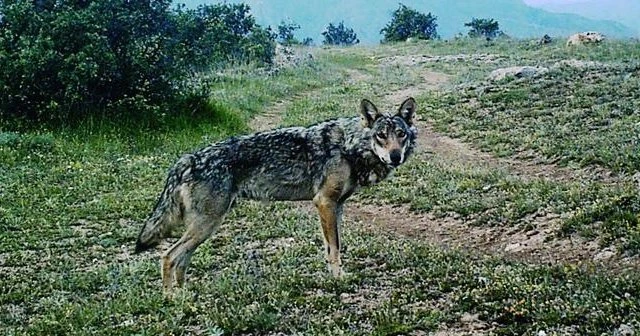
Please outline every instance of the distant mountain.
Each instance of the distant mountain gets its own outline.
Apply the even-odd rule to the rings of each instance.
[[[310,36],[319,44],[322,40],[321,33],[329,23],[343,21],[356,32],[362,43],[371,44],[378,43],[381,39],[380,31],[391,18],[391,13],[397,8],[399,2],[424,13],[430,12],[438,17],[438,32],[444,38],[450,38],[459,33],[467,34],[468,29],[463,25],[474,17],[481,18],[494,18],[499,22],[502,30],[510,36],[519,37],[539,37],[545,34],[556,36],[565,36],[579,31],[596,30],[613,37],[628,37],[637,35],[634,30],[616,22],[590,19],[574,14],[552,13],[542,9],[528,6],[521,0],[433,0],[429,1],[411,0],[311,0],[304,1],[277,0],[229,0],[230,3],[245,2],[252,8],[252,12],[259,23],[265,26],[269,25],[275,28],[282,20],[290,19],[302,26],[296,35],[299,39]],[[196,7],[201,4],[213,4],[221,1],[191,0],[181,0],[189,7]]]
[[[611,20],[619,22],[635,30],[636,36],[640,36],[640,1],[636,0],[582,0],[566,1],[560,2],[556,0],[535,1],[529,0],[525,0],[525,2],[548,11],[558,13],[574,13],[588,18],[600,20]]]

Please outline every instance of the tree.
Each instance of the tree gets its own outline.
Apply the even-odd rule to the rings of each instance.
[[[293,22],[289,22],[281,21],[281,23],[277,26],[277,30],[278,42],[284,45],[291,45],[300,43],[294,36],[294,32],[300,28],[300,25]]]
[[[314,42],[312,38],[310,37],[305,37],[301,43],[305,46],[313,46],[314,44]]]
[[[342,45],[346,46],[353,45],[359,43],[359,39],[358,39],[356,34],[352,28],[345,27],[344,22],[340,22],[337,26],[332,23],[330,23],[322,34],[324,38],[323,44],[328,45]]]
[[[384,36],[383,42],[405,41],[410,37],[430,40],[439,38],[437,31],[437,17],[429,13],[425,15],[401,3],[399,7],[393,12],[391,21],[380,31]]]
[[[499,23],[493,19],[484,19],[472,18],[472,21],[464,24],[467,27],[471,27],[468,33],[469,37],[476,38],[485,38],[489,40],[494,38],[503,34],[499,28]]]

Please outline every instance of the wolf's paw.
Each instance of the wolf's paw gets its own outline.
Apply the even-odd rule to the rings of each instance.
[[[329,271],[335,279],[336,278],[343,278],[349,274],[345,272],[344,272],[340,264],[338,263],[333,263],[329,262],[328,265]]]

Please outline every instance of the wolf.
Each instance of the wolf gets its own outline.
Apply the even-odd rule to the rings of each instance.
[[[169,171],[164,188],[152,212],[144,224],[138,236],[135,251],[141,252],[155,246],[178,225],[185,225],[186,229],[181,238],[161,255],[162,284],[165,291],[170,292],[175,284],[179,287],[183,286],[187,267],[194,252],[213,232],[238,198],[272,201],[312,200],[318,212],[325,244],[325,255],[331,275],[338,277],[342,275],[340,252],[340,224],[345,201],[359,188],[375,184],[386,178],[394,169],[404,163],[414,150],[417,136],[415,121],[417,104],[411,96],[402,102],[396,113],[382,112],[369,100],[363,99],[360,104],[360,116],[333,119],[306,127],[290,127],[230,138],[181,157]]]

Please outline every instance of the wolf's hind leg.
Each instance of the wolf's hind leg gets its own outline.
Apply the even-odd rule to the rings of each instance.
[[[177,243],[176,243],[162,255],[162,276],[164,291],[171,292],[174,280],[179,287],[184,285],[186,271],[193,253],[213,232],[221,222],[231,203],[232,194],[218,190],[213,191],[205,185],[199,185],[193,187],[187,196],[188,200],[185,204],[184,220],[187,226],[187,230]]]

